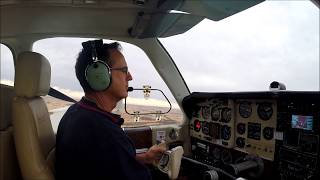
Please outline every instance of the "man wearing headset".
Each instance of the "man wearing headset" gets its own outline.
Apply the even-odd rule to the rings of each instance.
[[[138,180],[151,179],[151,174],[144,164],[151,164],[158,161],[166,149],[156,145],[151,147],[146,153],[140,154],[136,154],[136,150],[132,142],[121,128],[124,120],[119,116],[110,112],[115,108],[117,102],[127,97],[128,81],[132,81],[132,77],[129,71],[124,57],[120,51],[119,43],[103,44],[102,40],[82,42],[83,48],[78,57],[75,67],[76,75],[86,95],[77,103],[71,106],[65,114],[59,124],[56,141],[56,179],[94,179],[117,180],[136,179]]]

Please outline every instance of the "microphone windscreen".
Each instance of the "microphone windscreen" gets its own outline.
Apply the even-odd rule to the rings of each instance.
[[[127,91],[129,92],[133,91],[133,87],[128,87]]]

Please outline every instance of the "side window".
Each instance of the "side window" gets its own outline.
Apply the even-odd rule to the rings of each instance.
[[[81,40],[72,38],[52,38],[38,41],[33,44],[33,51],[37,52],[45,56],[49,60],[51,67],[51,87],[63,93],[76,100],[80,100],[83,95],[82,90],[76,78],[74,71],[74,66],[76,59],[76,57],[81,47]],[[65,112],[72,103],[51,97],[52,96],[45,96],[44,99],[51,114],[54,114],[58,112],[62,115],[64,115],[59,112]]]
[[[158,116],[154,114],[142,115],[143,112],[165,112],[169,110],[169,106],[164,97],[159,91],[152,91],[149,98],[144,98],[143,91],[136,91],[130,92],[126,102],[127,102],[126,110],[130,113],[138,112],[142,114],[138,119],[135,116],[127,114],[124,107],[125,101],[121,101],[115,109],[114,112],[120,114],[125,120],[124,126],[130,127],[176,123],[182,122],[183,117],[180,109],[169,90],[161,78],[144,52],[139,48],[133,45],[124,42],[120,42],[122,48],[122,52],[128,64],[129,70],[133,77],[133,80],[129,82],[129,86],[136,88],[142,88],[143,85],[148,85],[152,88],[159,89],[165,93],[172,105],[172,109],[169,113]],[[78,54],[82,48],[81,43],[92,39],[76,38],[53,38],[38,41],[34,43],[33,50],[42,54],[47,57],[51,65],[51,87],[56,89],[77,100],[79,100],[84,94],[82,89],[75,75],[74,67]],[[51,97],[45,97],[52,119],[60,120],[70,103],[55,99]],[[114,41],[104,40],[106,44]]]
[[[0,54],[1,60],[0,64],[1,70],[0,69],[1,75],[1,84],[4,84],[12,86],[14,85],[14,62],[12,53],[10,49],[6,46],[2,44],[0,44]]]

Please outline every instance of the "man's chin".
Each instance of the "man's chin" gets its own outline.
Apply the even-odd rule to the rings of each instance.
[[[128,93],[127,92],[123,94],[122,99],[123,99],[128,97]]]

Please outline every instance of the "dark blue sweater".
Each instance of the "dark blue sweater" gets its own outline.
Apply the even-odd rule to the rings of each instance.
[[[121,127],[123,120],[120,116],[100,110],[94,103],[88,101],[83,98],[81,101],[71,106],[63,117],[59,125],[56,140],[56,162],[55,166],[56,170],[56,180],[86,179],[101,180],[99,179],[110,180],[150,180],[151,176],[149,170],[135,159],[136,154],[134,145],[122,129]]]

